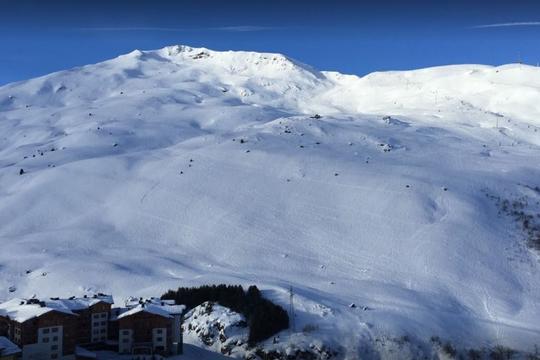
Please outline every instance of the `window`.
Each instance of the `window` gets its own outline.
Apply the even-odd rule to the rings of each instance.
[[[157,337],[156,340],[156,342],[162,342],[163,341],[163,337]]]
[[[58,340],[58,336],[53,336],[52,338],[52,342],[57,342]]]
[[[58,345],[51,345],[51,350],[58,350]]]
[[[48,334],[50,331],[50,329],[48,328],[44,328],[42,331],[43,334]]]
[[[162,334],[162,329],[157,329],[156,332],[158,334]]]
[[[100,332],[102,333],[100,334],[102,334],[106,333],[106,329],[104,328],[102,328]]]
[[[53,333],[57,333],[58,331],[58,327],[55,327],[51,329],[52,334]]]
[[[58,354],[51,354],[50,357],[52,359],[57,359],[58,358]]]
[[[129,339],[127,338],[125,338],[121,341],[124,343],[129,343]]]
[[[106,315],[106,313],[102,313],[101,316],[101,318],[106,318],[107,313]]]
[[[106,321],[102,321],[101,324],[102,326],[106,326],[107,324],[107,322]]]
[[[94,313],[96,314],[92,314],[92,316],[94,319],[98,319],[100,316],[100,314]]]
[[[94,335],[98,335],[99,333],[99,329],[94,329],[93,332]]]
[[[48,337],[44,337],[42,340],[43,343],[48,343],[49,342],[49,338]]]
[[[130,331],[129,333],[129,330],[123,330],[122,333],[124,335],[129,335]]]

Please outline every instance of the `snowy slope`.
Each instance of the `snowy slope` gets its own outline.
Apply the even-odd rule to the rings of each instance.
[[[534,187],[540,185],[540,69],[519,64],[502,66],[460,65],[401,72],[375,73],[362,77],[319,71],[278,54],[215,51],[176,46],[154,51],[135,51],[112,60],[0,87],[0,270],[0,299],[28,296],[62,296],[93,291],[111,292],[117,300],[129,295],[154,296],[174,287],[219,282],[258,284],[269,297],[287,307],[289,285],[296,289],[297,336],[307,324],[316,338],[340,344],[353,357],[367,341],[383,336],[410,334],[423,340],[435,335],[465,346],[505,345],[529,351],[540,338],[540,283],[538,254],[526,247],[526,235],[513,218],[501,213],[493,195],[512,200],[524,196],[532,207],[540,198]]]

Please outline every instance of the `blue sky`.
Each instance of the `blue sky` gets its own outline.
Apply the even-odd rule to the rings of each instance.
[[[389,1],[381,0],[372,2],[329,0],[293,1],[277,0],[228,1],[224,0],[171,1],[57,0],[0,0],[0,84],[21,80],[76,66],[105,60],[136,49],[154,49],[173,44],[183,44],[221,50],[229,49],[280,52],[321,69],[362,75],[373,71],[409,69],[438,65],[461,63],[503,64],[520,60],[535,65],[540,61],[540,1],[460,1]]]

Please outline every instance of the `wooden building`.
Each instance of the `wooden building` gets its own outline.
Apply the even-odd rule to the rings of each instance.
[[[157,298],[143,299],[130,298],[123,307],[112,308],[113,300],[111,296],[102,293],[90,296],[63,298],[53,298],[43,301],[36,299],[16,299],[0,304],[0,334],[20,348],[22,360],[89,359],[93,354],[89,349],[103,349],[116,350],[122,354],[129,354],[136,360],[153,360],[183,353],[183,343],[181,327],[185,306],[175,305],[173,301],[161,300]]]
[[[14,299],[0,305],[0,335],[4,336],[21,348],[23,360],[46,359],[74,359],[75,355],[77,315],[69,310],[61,307],[50,306],[45,302],[34,299]]]
[[[57,305],[67,309],[78,315],[77,322],[77,345],[83,345],[105,343],[109,337],[109,321],[112,305],[114,302],[112,296],[99,293],[91,296],[75,297],[71,297],[66,299],[52,298],[47,303]]]
[[[117,316],[116,320],[118,323],[118,349],[120,354],[132,354],[134,359],[142,360],[181,354],[183,349],[181,328],[182,318],[185,307],[168,302],[153,298],[153,299],[144,300],[140,299],[137,304],[127,303],[127,307]]]

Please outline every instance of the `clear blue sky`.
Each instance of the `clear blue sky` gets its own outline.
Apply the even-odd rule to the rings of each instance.
[[[437,65],[460,63],[500,64],[519,61],[534,64],[540,63],[540,1],[473,1],[424,1],[406,0],[398,1],[282,0],[219,1],[215,0],[180,1],[48,0],[0,0],[0,84],[21,80],[76,66],[105,60],[135,49],[154,49],[173,44],[183,44],[221,50],[229,49],[280,52],[321,69],[362,75],[376,70],[409,69]]]

